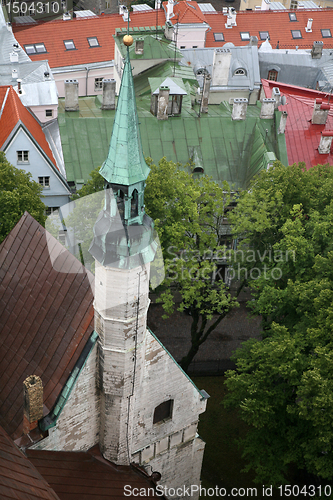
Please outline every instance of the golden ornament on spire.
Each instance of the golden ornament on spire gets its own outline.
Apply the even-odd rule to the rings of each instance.
[[[130,35],[125,35],[123,38],[123,42],[125,46],[131,46],[133,43],[133,37]]]

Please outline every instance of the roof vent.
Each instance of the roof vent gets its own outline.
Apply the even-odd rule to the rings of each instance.
[[[51,74],[47,71],[44,72],[44,77],[45,79],[49,79],[50,75]]]
[[[144,39],[142,38],[137,38],[135,42],[135,54],[140,55],[142,55],[144,52]]]
[[[313,45],[311,52],[311,55],[313,59],[320,59],[322,56],[323,42],[321,41],[315,41],[314,40]]]
[[[333,132],[332,130],[330,131],[323,131],[321,137],[318,149],[319,154],[330,154],[330,152],[333,136]]]
[[[18,94],[22,94],[23,93],[22,86],[22,81],[21,79],[17,79],[18,93]]]
[[[65,12],[63,15],[63,19],[64,21],[71,20],[71,16],[69,12]]]
[[[19,60],[19,56],[17,52],[14,51],[10,53],[10,62],[13,63],[17,63]]]
[[[312,32],[312,26],[313,20],[312,18],[308,18],[307,25],[305,28],[305,31],[308,32]]]
[[[18,70],[13,68],[12,71],[12,79],[15,79],[16,81],[18,74]]]

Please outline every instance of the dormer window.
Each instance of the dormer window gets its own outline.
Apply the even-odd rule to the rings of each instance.
[[[246,70],[243,68],[239,68],[234,71],[234,76],[246,76],[247,74]]]

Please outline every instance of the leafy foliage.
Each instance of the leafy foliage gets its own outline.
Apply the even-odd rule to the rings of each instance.
[[[45,213],[45,206],[40,198],[42,194],[42,188],[37,182],[33,181],[30,173],[16,168],[8,162],[3,152],[0,152],[0,241],[1,243],[19,220],[26,210],[31,216],[35,218],[40,224],[44,226],[46,218]]]
[[[274,168],[260,174],[253,183],[249,192],[242,194],[239,203],[232,216],[244,255],[254,250],[264,259],[256,258],[255,264],[262,270],[266,264],[266,275],[262,272],[258,280],[252,280],[254,300],[251,304],[255,313],[263,315],[264,341],[247,341],[235,356],[237,371],[228,372],[227,386],[230,392],[224,404],[239,409],[243,420],[251,426],[244,443],[244,455],[248,460],[248,469],[254,468],[258,481],[277,485],[285,481],[289,464],[294,464],[297,468],[324,481],[333,480],[333,399],[332,395],[333,319],[333,190],[333,172],[330,166],[319,166],[305,172],[302,165],[286,167],[276,163]],[[253,263],[246,261],[244,266],[247,270]],[[275,276],[270,274],[274,268]]]

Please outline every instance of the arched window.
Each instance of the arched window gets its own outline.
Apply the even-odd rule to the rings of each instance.
[[[117,206],[119,213],[122,218],[124,217],[124,192],[120,189],[117,194]]]
[[[138,191],[135,189],[132,194],[131,203],[131,217],[136,217],[138,214]]]
[[[173,404],[173,400],[171,399],[166,401],[165,401],[156,407],[154,413],[153,420],[153,424],[155,424],[171,418],[172,416]]]
[[[234,75],[235,76],[246,76],[247,74],[246,70],[243,68],[239,68],[235,70]]]
[[[193,169],[193,173],[202,173],[203,175],[204,171],[203,167],[198,166]]]

